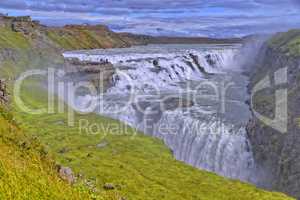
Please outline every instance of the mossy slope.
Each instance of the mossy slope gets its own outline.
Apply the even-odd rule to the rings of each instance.
[[[67,26],[63,28],[50,28],[46,30],[46,34],[49,38],[51,40],[57,44],[62,48],[66,50],[85,49],[107,48],[120,47],[128,47],[129,45],[128,43],[122,40],[120,36],[115,33],[111,32],[109,29],[104,26]]]
[[[73,187],[60,179],[57,175],[55,168],[55,164],[50,157],[48,157],[47,152],[37,139],[31,138],[24,134],[22,130],[15,123],[12,116],[5,110],[1,109],[0,116],[0,199],[12,199],[16,200],[31,199],[79,199],[77,200],[86,199],[91,199],[92,195],[91,192],[82,186],[78,185]]]
[[[300,31],[299,29],[295,29],[287,32],[281,33],[279,33],[272,37],[268,42],[269,47],[282,53],[286,54],[288,56],[300,57]]]

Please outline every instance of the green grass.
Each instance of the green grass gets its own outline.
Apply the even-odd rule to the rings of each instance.
[[[75,114],[75,126],[71,127],[67,125],[67,115],[63,113],[56,114],[29,115],[17,109],[15,114],[17,121],[21,123],[20,127],[30,133],[32,137],[38,137],[40,140],[62,165],[71,167],[77,174],[81,174],[92,183],[98,194],[109,199],[117,199],[124,196],[128,199],[139,199],[143,200],[158,199],[174,200],[181,199],[204,199],[206,200],[215,199],[289,199],[282,194],[266,192],[250,185],[220,177],[214,174],[196,169],[174,159],[169,149],[160,140],[139,134],[135,135],[133,130],[117,121],[92,114],[86,115]],[[22,97],[27,105],[37,108],[46,107],[46,94],[36,81],[28,81],[23,88]],[[79,120],[86,120],[91,124],[96,124],[100,126],[123,127],[117,132],[120,135],[113,135],[104,129],[94,134],[79,130]],[[106,183],[110,183],[116,186],[116,190],[108,191],[104,190],[103,187]],[[108,145],[102,148],[97,148],[97,144],[105,141]]]
[[[111,34],[111,36],[108,32],[104,34],[100,34],[95,30],[85,30],[78,28],[73,28],[71,29],[48,29],[47,34],[48,38],[65,50],[84,49],[94,49],[101,48],[120,47],[125,45],[125,43],[120,38],[115,35]]]
[[[288,44],[288,49],[291,55],[298,56],[300,56],[300,34],[299,32],[299,36],[295,38],[291,41]]]
[[[19,49],[29,49],[30,47],[30,42],[20,33],[13,32],[11,31],[7,28],[0,28],[0,48],[4,48]]]
[[[294,29],[296,30],[291,30],[287,32],[281,33],[279,33],[272,37],[268,42],[269,46],[274,49],[278,50],[286,54],[286,55],[298,57],[300,56],[300,30]]]
[[[54,161],[48,156],[46,151],[37,139],[30,138],[16,125],[11,115],[5,110],[1,109],[0,116],[0,199],[12,200],[37,199],[79,199],[77,200],[86,199],[92,199],[93,195],[82,183],[78,183],[76,186],[72,186],[60,179],[57,174]]]
[[[55,161],[45,148],[38,139],[32,137],[16,124],[14,117],[8,109],[6,104],[5,109],[0,104],[0,199],[35,199],[88,199],[103,199],[92,194],[89,188],[84,185],[84,180],[79,180],[77,184],[72,186],[60,179],[57,174]],[[21,34],[10,31],[9,29],[4,28],[0,30],[0,52],[3,56],[0,65],[0,77],[13,81],[20,73],[32,68],[37,68],[46,67],[47,63],[44,58],[51,60],[51,52],[46,52],[43,56],[43,52],[33,49],[31,41],[28,40]],[[13,82],[8,82],[10,90]],[[55,60],[59,60],[59,56],[56,56]]]
[[[1,136],[0,147],[0,198],[11,199],[93,199],[94,194],[103,199],[119,200],[123,197],[136,200],[150,200],[154,199],[167,200],[210,200],[271,199],[290,199],[282,194],[269,192],[258,189],[254,186],[236,181],[223,178],[214,174],[196,169],[174,159],[172,154],[162,141],[140,134],[135,134],[134,130],[117,121],[93,114],[85,115],[75,114],[75,126],[67,126],[68,117],[66,113],[32,115],[23,112],[17,105],[12,104],[12,116],[1,110],[0,123]],[[9,60],[0,64],[0,77],[15,77],[26,69],[46,67],[60,59],[59,55],[52,57],[42,50],[35,50],[31,52],[24,50],[18,60]],[[34,108],[47,107],[47,92],[40,85],[39,80],[28,80],[23,84],[22,91],[20,95],[27,105]],[[60,180],[55,172],[53,159],[58,163],[72,168],[75,173],[81,177],[76,185],[71,186]],[[103,128],[96,134],[79,130],[79,119],[103,127],[120,128],[110,135],[107,129]],[[109,191],[104,190],[103,186],[108,183],[113,184],[116,189]],[[13,33],[1,39],[6,41],[6,37],[14,37],[23,42],[22,36]],[[97,148],[97,144],[103,142],[108,144],[102,148]],[[15,49],[14,44],[0,42],[4,45],[0,49],[9,45]],[[17,44],[18,48],[26,46]],[[93,196],[89,191],[94,191]],[[56,103],[60,100],[56,99]]]

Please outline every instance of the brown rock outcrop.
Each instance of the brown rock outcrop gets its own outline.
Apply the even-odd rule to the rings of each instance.
[[[75,183],[76,179],[75,175],[73,173],[72,169],[68,167],[58,166],[58,170],[60,178],[66,181],[70,184],[71,184]]]
[[[1,79],[0,80],[0,105],[2,105],[8,103],[9,99],[9,95],[7,91],[5,80]]]

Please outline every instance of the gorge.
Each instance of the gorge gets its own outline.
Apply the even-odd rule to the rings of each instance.
[[[143,44],[150,39],[114,33],[104,26],[87,26],[46,27],[28,18],[18,18],[2,16],[0,39],[0,74],[7,84],[10,91],[18,77],[28,70],[43,70],[50,68],[65,72],[57,74],[57,80],[69,82],[75,87],[78,82],[92,80],[92,86],[101,83],[95,96],[80,90],[75,99],[65,99],[65,102],[78,111],[89,107],[89,103],[95,102],[95,109],[93,113],[74,113],[74,126],[68,126],[68,113],[57,111],[62,108],[55,108],[57,112],[32,115],[25,112],[14,103],[11,108],[7,105],[2,105],[0,118],[2,163],[5,167],[1,165],[0,194],[11,194],[5,185],[9,180],[11,186],[21,198],[30,193],[34,198],[101,199],[164,199],[168,200],[189,199],[291,199],[283,194],[262,190],[254,186],[299,197],[298,182],[298,158],[299,152],[297,147],[298,111],[296,104],[298,100],[298,62],[299,52],[298,45],[299,31],[293,31],[276,35],[255,49],[256,54],[251,59],[250,66],[244,67],[244,56],[248,56],[242,40],[206,40],[211,42],[196,44],[151,44],[139,46],[130,46],[134,44]],[[271,74],[285,65],[289,66],[290,112],[289,132],[284,135],[265,125],[251,113],[249,106],[249,91],[264,75]],[[20,97],[31,108],[44,108],[48,106],[48,93],[45,86],[45,78],[37,79],[33,78],[24,81]],[[115,136],[105,129],[95,134],[79,132],[81,119],[97,125],[122,127]],[[256,96],[253,103],[260,112],[271,116],[273,106],[270,91],[265,91],[268,97]],[[70,185],[64,182],[58,177],[56,170],[63,167],[74,173],[76,184]],[[137,129],[138,133],[126,126],[121,121]],[[96,73],[104,75],[99,80]],[[58,97],[65,98],[58,90]],[[55,102],[61,100],[55,96]]]
[[[95,109],[97,113],[123,121],[145,133],[161,139],[172,151],[175,158],[196,167],[217,173],[224,176],[261,185],[258,173],[256,169],[251,145],[246,132],[246,126],[251,116],[250,109],[246,103],[248,99],[247,88],[248,78],[242,74],[244,70],[239,64],[242,50],[241,45],[149,45],[120,49],[64,52],[64,58],[69,59],[78,59],[82,62],[100,62],[104,60],[112,64],[117,72],[111,77],[112,85],[105,93],[98,96],[86,95],[77,97],[76,102],[79,110],[94,101],[100,105]]]
[[[283,33],[275,36],[271,39],[258,40],[249,46],[231,45],[153,45],[134,47],[127,49],[76,51],[64,53],[65,58],[76,58],[82,61],[98,62],[102,60],[106,60],[114,65],[117,70],[116,74],[112,77],[112,84],[107,93],[100,98],[87,95],[78,97],[78,103],[82,105],[94,98],[108,106],[104,108],[97,108],[97,113],[117,119],[127,123],[145,133],[161,139],[172,151],[175,158],[196,167],[217,173],[224,176],[252,183],[264,188],[282,191],[295,196],[299,196],[297,173],[297,160],[292,162],[290,155],[293,154],[295,159],[299,151],[292,147],[298,143],[296,133],[298,129],[296,102],[298,79],[298,61],[294,55],[284,55],[277,49],[284,48],[274,42],[288,36]],[[266,75],[284,67],[288,67],[288,89],[294,91],[288,98],[289,112],[289,131],[287,135],[275,131],[251,114],[250,109],[254,109],[267,116],[271,116],[275,111],[275,106],[270,95],[273,90],[265,90],[257,95],[252,100],[253,108],[246,105],[250,98],[248,92]],[[224,92],[225,98],[213,96],[216,91]],[[296,39],[299,32],[293,31],[285,34],[293,34]],[[222,102],[227,111],[222,112]],[[114,102],[114,98],[118,99],[118,103]],[[225,86],[230,83],[229,89]],[[247,53],[252,52],[250,57]]]

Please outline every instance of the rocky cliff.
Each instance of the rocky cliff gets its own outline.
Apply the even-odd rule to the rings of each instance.
[[[258,169],[258,173],[260,173],[262,178],[262,186],[267,188],[284,192],[294,196],[300,198],[300,119],[300,109],[299,105],[300,97],[300,64],[300,30],[293,30],[286,33],[281,33],[276,35],[267,41],[260,51],[258,61],[254,67],[250,82],[249,89],[252,90],[257,87],[261,80],[266,79],[266,77],[270,77],[271,86],[261,90],[255,94],[252,100],[252,110],[254,114],[253,120],[248,123],[248,132],[253,148]],[[270,126],[265,120],[261,120],[262,117],[257,115],[256,112],[270,119],[276,119],[276,106],[281,105],[277,102],[284,102],[284,98],[279,98],[275,92],[280,90],[284,91],[285,88],[287,92],[287,131],[284,131],[284,126],[278,127],[281,122],[276,123]],[[280,77],[285,77],[285,68],[286,70],[287,85],[280,81]]]
[[[35,41],[36,44],[41,44],[50,46],[54,46],[59,49],[67,50],[82,49],[103,48],[107,48],[126,47],[130,46],[129,42],[124,41],[119,35],[109,30],[106,26],[102,25],[97,25],[93,26],[89,25],[68,25],[64,27],[48,27],[41,24],[38,21],[32,20],[30,16],[18,17],[2,16],[0,18],[0,28],[16,32],[22,34],[32,41]]]
[[[4,15],[0,15],[0,28],[5,29],[24,34],[29,39],[34,41],[38,45],[43,45],[54,46],[59,49],[66,50],[91,49],[114,48],[118,48],[129,47],[133,45],[160,44],[160,43],[165,44],[198,44],[196,43],[210,44],[221,43],[219,44],[234,43],[239,43],[243,40],[239,38],[223,39],[219,39],[200,37],[157,37],[127,33],[116,33],[112,31],[105,25],[67,25],[63,27],[48,27],[43,25],[38,21],[32,20],[30,16],[13,17]]]
[[[158,36],[152,36],[135,34],[127,33],[119,33],[119,34],[124,40],[128,42],[132,45],[136,45],[157,44],[226,44],[241,43],[243,40],[243,38],[225,38],[221,39],[204,37],[178,37],[172,36],[174,37]]]
[[[65,78],[69,81],[70,81],[74,83],[80,81],[88,81],[90,82],[96,87],[97,91],[101,92],[105,92],[112,84],[113,80],[113,76],[115,72],[115,69],[112,64],[107,61],[99,62],[79,61],[81,60],[73,58],[71,59],[65,59],[64,70],[66,74],[65,73]]]

